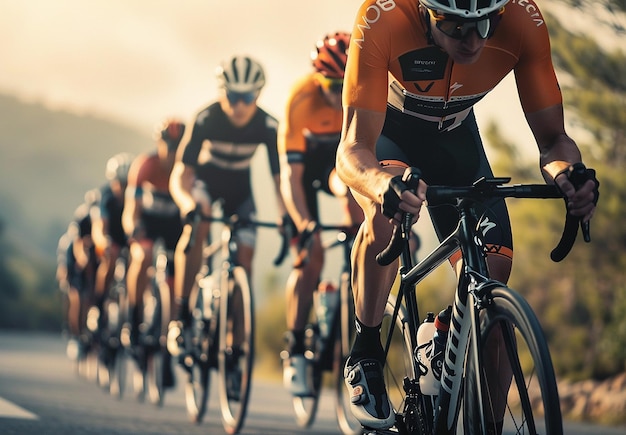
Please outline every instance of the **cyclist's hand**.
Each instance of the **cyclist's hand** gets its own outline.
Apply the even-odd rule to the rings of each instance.
[[[402,218],[402,213],[407,212],[413,215],[414,222],[418,219],[421,208],[426,198],[426,193],[427,185],[421,178],[416,192],[412,192],[402,180],[402,176],[398,175],[390,179],[387,190],[383,196],[382,211],[385,216],[390,218],[390,222],[400,222]]]
[[[290,239],[293,235],[297,234],[297,230],[293,221],[288,213],[285,213],[280,219],[278,224],[278,228],[279,232],[282,236],[287,237]]]
[[[571,170],[570,168],[559,173],[555,178],[555,182],[566,198],[568,213],[574,216],[582,217],[583,222],[588,222],[593,215],[599,196],[599,182],[596,177],[596,173],[594,169],[586,168],[582,176],[582,180],[572,180],[569,174]]]

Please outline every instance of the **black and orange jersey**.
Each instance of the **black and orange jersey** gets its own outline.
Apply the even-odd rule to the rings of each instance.
[[[562,97],[552,63],[548,31],[538,7],[532,0],[511,0],[507,5],[494,35],[487,41],[479,60],[471,64],[457,64],[428,37],[428,25],[416,0],[366,0],[360,7],[352,32],[343,95],[343,105],[383,112],[390,106],[406,114],[437,123],[440,130],[451,130],[460,124],[474,105],[498,84],[510,71],[514,72],[523,112],[530,113],[561,103]]]
[[[336,150],[340,137],[342,122],[342,112],[340,108],[332,107],[327,101],[320,86],[315,77],[315,73],[311,73],[301,79],[292,86],[287,102],[285,118],[281,123],[279,128],[278,145],[279,155],[289,163],[303,162],[308,154],[330,148]]]

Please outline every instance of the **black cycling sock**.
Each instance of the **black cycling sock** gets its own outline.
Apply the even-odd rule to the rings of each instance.
[[[376,359],[383,364],[385,359],[384,354],[384,350],[381,343],[380,334],[381,325],[373,327],[369,327],[365,325],[358,319],[355,319],[356,329],[356,333],[350,354],[351,363],[355,363],[363,359],[372,358]]]
[[[305,334],[305,330],[293,330],[289,331],[287,341],[287,348],[289,355],[301,355],[305,353],[305,339],[304,341]]]
[[[137,329],[139,325],[139,308],[136,304],[135,306],[131,306],[129,310],[129,322],[132,329]]]
[[[183,326],[188,326],[191,322],[191,313],[188,306],[189,304],[189,297],[180,297],[182,298],[176,297],[175,301],[177,308],[177,319],[182,322]]]

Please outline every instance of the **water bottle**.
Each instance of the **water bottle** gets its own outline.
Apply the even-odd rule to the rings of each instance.
[[[330,281],[322,281],[319,285],[316,294],[316,314],[321,338],[326,339],[329,335],[333,324],[335,311],[339,302],[339,293],[336,286]]]
[[[206,320],[210,320],[213,316],[215,309],[214,305],[217,299],[216,297],[219,292],[218,287],[219,281],[217,276],[207,275],[198,282],[200,288],[202,299],[202,307],[196,307],[196,310],[201,309],[201,313],[195,313],[199,319]]]
[[[444,359],[444,355],[450,322],[452,309],[452,306],[449,305],[446,309],[442,310],[437,316],[434,322],[435,330],[433,336],[433,343],[431,359],[431,369],[436,380],[440,382]]]
[[[417,357],[422,373],[420,377],[420,386],[421,392],[425,395],[436,396],[439,391],[445,348],[451,315],[452,307],[450,306],[440,312],[435,319],[434,313],[429,312],[425,320],[418,329],[417,338],[418,347],[417,350]]]
[[[435,330],[435,317],[433,312],[428,312],[425,320],[420,325],[417,332],[417,343],[416,356],[421,373],[419,379],[420,391],[425,395],[434,396],[438,394],[439,386],[438,381],[435,377],[431,368],[430,360],[432,355],[433,341]]]

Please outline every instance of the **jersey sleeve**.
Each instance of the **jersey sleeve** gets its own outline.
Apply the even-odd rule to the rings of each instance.
[[[187,143],[183,144],[183,148],[181,161],[185,164],[194,167],[194,168],[198,166],[198,157],[200,153],[205,136],[203,132],[206,127],[206,122],[209,116],[209,109],[207,108],[198,114],[194,123],[191,134]]]
[[[303,154],[306,150],[306,142],[303,133],[305,126],[304,122],[306,117],[302,92],[300,92],[301,86],[296,85],[292,90],[286,105],[285,116],[279,128],[278,148],[280,156],[287,156],[294,153]]]
[[[552,61],[549,34],[543,17],[536,15],[532,17],[526,16],[519,20],[520,30],[525,36],[521,47],[519,60],[514,70],[518,91],[524,113],[531,113],[562,103],[562,96]],[[535,4],[536,12],[539,15],[539,11]]]
[[[368,0],[363,3],[355,20],[348,54],[342,99],[344,107],[352,106],[382,112],[386,111],[388,88],[388,76],[390,49],[390,34],[399,10],[383,12],[376,4],[377,0]]]
[[[278,153],[277,138],[278,122],[275,118],[268,114],[265,121],[266,125],[266,137],[265,144],[267,148],[267,152],[269,161],[270,169],[272,175],[278,175],[280,172],[280,167]]]

